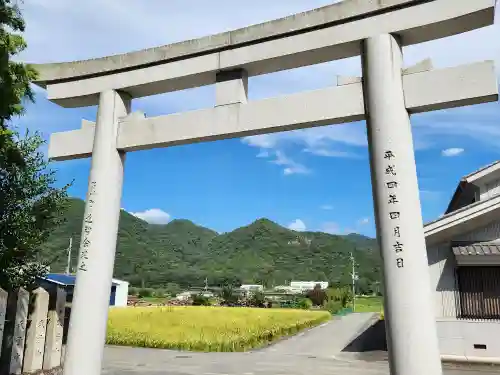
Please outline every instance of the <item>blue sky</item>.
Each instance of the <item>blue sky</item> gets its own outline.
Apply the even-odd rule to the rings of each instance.
[[[297,230],[318,230],[342,234],[354,232],[375,236],[365,123],[352,123],[306,130],[131,153],[127,155],[122,208],[151,222],[164,223],[176,218],[186,218],[220,232],[229,231],[264,216]],[[92,58],[156,46],[246,26],[329,4],[332,0],[240,0],[237,7],[230,0],[147,0],[87,0],[76,5],[66,0],[31,0],[22,5],[27,24],[26,39],[29,47],[20,58],[28,62],[55,62]],[[432,220],[442,214],[461,176],[500,158],[500,104],[492,103],[413,116],[412,121],[424,221]],[[490,59],[500,66],[500,28],[498,23],[491,27],[446,39],[405,48],[405,64],[410,65],[430,56],[437,68]],[[337,74],[360,75],[359,57],[253,78],[249,82],[250,100],[335,85]],[[94,121],[97,108],[65,109],[47,101],[45,93],[37,89],[37,104],[30,104],[24,117],[15,121],[20,127],[41,131],[46,138],[53,132],[80,128],[82,118]],[[213,86],[135,100],[132,107],[153,116],[213,106]],[[85,198],[90,159],[53,163],[61,185],[74,179],[70,195]]]

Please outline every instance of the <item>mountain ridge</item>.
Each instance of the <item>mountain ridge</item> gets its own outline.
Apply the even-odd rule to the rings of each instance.
[[[247,225],[225,233],[220,233],[185,219],[176,219],[166,224],[151,224],[121,209],[114,276],[128,280],[136,286],[164,287],[172,282],[184,287],[203,285],[206,277],[211,285],[247,283],[262,283],[270,286],[284,284],[292,280],[323,280],[342,285],[351,284],[351,265],[350,254],[354,252],[358,268],[360,290],[369,292],[381,281],[381,263],[375,240],[359,234],[337,235],[320,232],[299,232],[288,229],[266,218],[260,218]],[[66,222],[58,228],[42,248],[42,256],[46,259],[55,259],[51,265],[51,272],[62,272],[66,266],[68,239],[73,236],[72,264],[76,265],[85,202],[72,197],[66,216]]]

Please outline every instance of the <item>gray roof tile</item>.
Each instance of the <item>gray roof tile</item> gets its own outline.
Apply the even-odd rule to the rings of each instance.
[[[462,243],[456,243],[452,244],[452,250],[455,255],[479,255],[477,256],[486,255],[500,255],[500,242],[483,242],[481,243],[468,243],[470,244]]]

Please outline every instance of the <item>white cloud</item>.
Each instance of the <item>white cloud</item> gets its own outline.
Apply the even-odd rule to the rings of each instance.
[[[307,148],[302,151],[318,156],[328,157],[345,158],[356,158],[359,156],[351,152],[341,151],[328,149],[324,148],[310,149]]]
[[[149,209],[142,212],[136,212],[130,213],[133,215],[149,223],[154,224],[165,224],[169,222],[171,218],[170,214],[162,210],[157,208],[152,208],[154,209]]]
[[[357,122],[357,123],[334,125],[309,129],[268,134],[246,137],[242,138],[242,142],[250,146],[257,147],[261,149],[278,150],[292,146],[299,147],[304,152],[318,156],[344,158],[355,158],[360,156],[354,151],[348,151],[342,150],[347,147],[354,148],[363,148],[367,145],[366,130],[363,122]]]
[[[441,151],[442,156],[449,157],[457,156],[461,154],[465,151],[463,148],[448,148]]]
[[[346,235],[352,233],[358,233],[362,232],[371,221],[370,218],[365,217],[358,220],[355,225],[351,226],[342,226],[335,222],[331,221],[322,223],[319,230],[326,233],[340,235]]]
[[[332,205],[326,204],[319,207],[323,210],[333,210],[334,207]]]
[[[363,218],[359,220],[358,219],[358,224],[361,225],[366,225],[370,223],[370,219],[366,217],[364,218]]]
[[[271,160],[271,163],[285,167],[282,172],[286,175],[299,174],[309,174],[311,171],[305,166],[289,158],[281,151],[277,151],[274,153],[275,159]]]
[[[289,230],[290,229],[296,231],[305,231],[307,227],[306,228],[306,224],[302,221],[303,220],[297,219],[288,225]]]
[[[320,230],[325,233],[334,234],[339,234],[341,231],[340,227],[337,223],[333,222],[327,222],[323,223]]]

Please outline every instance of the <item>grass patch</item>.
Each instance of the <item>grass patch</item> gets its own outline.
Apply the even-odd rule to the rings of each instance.
[[[107,344],[114,345],[212,352],[228,352],[243,351],[262,346],[287,335],[293,334],[303,329],[315,326],[330,319],[331,315],[324,311],[312,311],[284,309],[233,308],[223,307],[145,307],[110,309],[107,330]]]
[[[355,310],[355,312],[383,312],[384,308],[383,307],[383,298],[381,297],[356,297]]]

